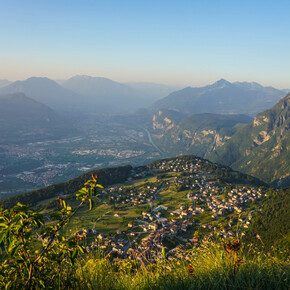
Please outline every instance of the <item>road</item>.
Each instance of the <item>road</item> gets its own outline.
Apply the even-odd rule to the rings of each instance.
[[[143,128],[146,132],[148,136],[149,141],[156,150],[160,152],[159,153],[163,154],[164,152],[153,142],[150,132],[145,128]]]
[[[154,193],[154,197],[153,200],[156,200],[156,196],[163,188],[165,184],[164,182],[161,187]]]

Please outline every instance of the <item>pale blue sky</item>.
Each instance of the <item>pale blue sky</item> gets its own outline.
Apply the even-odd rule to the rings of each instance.
[[[147,1],[136,1],[58,0],[0,0],[0,79],[23,79],[33,76],[46,76],[53,79],[66,79],[77,74],[107,77],[121,82],[132,81],[140,81],[197,86],[207,84],[222,78],[232,81],[256,81],[264,85],[269,85],[281,88],[290,88],[290,1],[246,1],[201,0],[197,1]]]

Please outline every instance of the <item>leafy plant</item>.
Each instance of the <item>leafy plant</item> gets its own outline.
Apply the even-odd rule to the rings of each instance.
[[[16,288],[18,287],[30,289],[48,287],[56,284],[57,279],[63,279],[70,283],[70,270],[75,261],[79,254],[86,252],[85,248],[78,243],[80,239],[79,235],[69,237],[65,237],[62,233],[63,229],[87,200],[90,205],[90,211],[93,207],[93,197],[97,195],[97,189],[104,187],[97,183],[97,175],[92,175],[92,179],[88,180],[83,188],[77,192],[76,197],[80,202],[78,206],[74,209],[62,198],[57,199],[59,206],[56,212],[52,216],[55,220],[50,224],[45,224],[43,215],[30,208],[29,206],[19,203],[11,209],[0,209],[0,240],[1,246],[4,250],[2,256],[2,262],[0,268],[0,288]]]

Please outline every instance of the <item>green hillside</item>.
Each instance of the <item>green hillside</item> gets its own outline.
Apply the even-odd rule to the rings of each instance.
[[[242,128],[222,147],[214,151],[208,158],[213,161],[226,164],[237,170],[253,175],[267,182],[271,182],[277,179],[283,179],[290,175],[290,134],[289,130],[290,126],[290,94],[282,99],[272,108],[257,115],[252,123]]]
[[[269,193],[269,197],[264,203],[261,211],[257,212],[252,224],[250,225],[248,233],[245,239],[245,243],[252,243],[259,248],[264,251],[269,251],[273,253],[273,251],[278,250],[283,251],[283,256],[285,250],[288,251],[290,244],[290,226],[289,222],[290,216],[290,187],[277,191],[273,191]],[[280,254],[282,252],[277,252]]]

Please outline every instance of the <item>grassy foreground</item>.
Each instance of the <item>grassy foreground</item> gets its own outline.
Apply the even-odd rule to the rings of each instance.
[[[242,249],[238,252],[233,251],[229,254],[225,249],[223,245],[218,245],[208,242],[199,248],[180,252],[179,255],[181,259],[175,259],[171,260],[159,258],[155,263],[146,266],[134,261],[128,260],[110,261],[93,254],[81,259],[76,263],[74,271],[70,271],[70,277],[59,282],[59,288],[71,287],[77,289],[289,289],[289,259],[285,257],[279,259],[268,254],[264,254],[248,249],[246,254]]]

